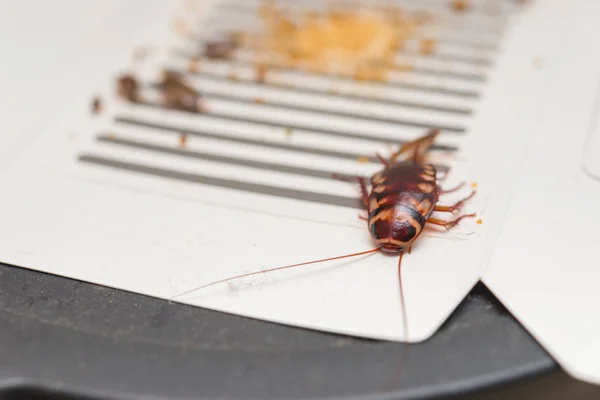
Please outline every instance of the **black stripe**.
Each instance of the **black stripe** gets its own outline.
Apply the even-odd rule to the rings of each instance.
[[[125,162],[93,155],[86,154],[79,157],[80,162],[97,165],[148,175],[192,183],[202,184],[217,187],[261,194],[310,202],[344,207],[356,209],[363,209],[364,207],[361,201],[357,198],[317,193],[293,189],[283,188],[219,178],[196,174],[181,172],[143,165]]]
[[[335,97],[387,105],[397,106],[407,108],[427,110],[445,113],[464,115],[473,115],[473,110],[469,108],[463,108],[447,106],[440,106],[429,104],[404,101],[389,99],[376,98],[355,94],[340,92],[332,92],[327,89],[322,89],[310,87],[300,87],[278,86],[268,82],[262,83],[257,83],[251,80],[240,78],[236,80],[232,80],[226,76],[208,72],[201,71],[193,73],[180,68],[164,68],[179,74],[186,74],[194,76],[198,76],[204,79],[223,82],[228,82],[234,85],[247,86],[259,88],[263,87],[267,87],[274,90],[295,93]]]
[[[265,101],[264,105],[274,108],[286,110],[297,111],[329,116],[334,116],[346,118],[357,119],[373,122],[428,129],[433,125],[412,120],[370,116],[368,115],[361,115],[357,113],[329,110],[325,110],[321,108],[301,105],[290,105],[286,104],[269,102]],[[201,90],[200,93],[204,99],[222,100],[239,104],[252,105],[256,105],[255,99],[248,99],[230,96],[215,92],[211,92],[206,90]],[[465,128],[457,126],[445,125],[437,125],[436,128],[451,132],[464,132]],[[162,90],[162,85],[155,83],[149,84],[153,89]],[[204,114],[211,115],[218,115],[208,109]],[[251,122],[259,121],[255,119]]]
[[[164,124],[143,121],[133,118],[123,117],[117,116],[114,121],[115,123],[160,130],[170,132],[174,134],[183,134],[195,137],[215,139],[228,142],[249,144],[259,146],[281,150],[286,150],[338,158],[355,160],[365,156],[361,154],[349,152],[328,150],[293,144],[269,142],[261,140],[239,137],[240,136],[232,137],[224,136],[203,130],[195,129],[186,129]],[[456,146],[437,145],[433,145],[430,150],[439,150],[443,151],[454,152],[458,150]],[[378,159],[374,156],[366,156],[369,162],[378,162]],[[396,144],[401,145],[407,141],[400,140]],[[437,169],[448,170],[442,166],[436,166]]]
[[[494,65],[493,57],[473,56],[440,52],[435,52],[425,55],[416,50],[402,49],[397,52],[397,56],[421,57],[433,60],[450,63],[457,63],[469,65],[477,67],[490,67]],[[467,79],[471,77],[480,82],[484,82],[486,78],[485,74],[481,74],[454,72],[443,69],[433,69],[425,67],[413,66],[408,72],[427,75],[432,75],[457,79]],[[464,47],[472,47],[476,51],[486,51],[491,52],[497,50],[497,46],[476,46],[463,39],[452,39],[452,40],[437,41],[439,42]],[[278,64],[270,64],[272,69],[277,67],[283,70],[302,70],[298,68],[289,67]],[[201,36],[197,36],[191,39],[195,43],[202,44],[206,40]],[[251,61],[240,59],[234,59],[229,62],[252,64]],[[254,50],[265,50],[258,47],[241,47],[241,49]],[[187,54],[188,57],[200,57],[202,54]]]
[[[341,130],[318,128],[314,128],[310,126],[298,124],[285,124],[277,122],[273,122],[257,118],[238,116],[234,116],[210,111],[210,109],[205,112],[199,113],[191,110],[173,109],[175,111],[200,115],[205,117],[261,125],[275,128],[299,130],[326,135],[341,137],[352,138],[370,141],[388,143],[392,142],[396,143],[397,139],[376,135],[367,135],[359,133],[351,133]],[[423,123],[398,123],[399,126],[403,125],[409,127],[427,129],[438,129],[450,133],[457,133],[464,134],[465,128],[446,126],[431,125]],[[159,104],[141,101],[134,104],[141,106],[156,108],[166,110],[170,110]]]
[[[369,86],[375,86],[383,88],[397,88],[414,90],[429,93],[435,93],[457,97],[470,98],[477,98],[481,95],[478,91],[463,89],[454,89],[441,86],[434,86],[403,82],[389,81],[384,82],[368,81]],[[281,66],[273,64],[264,63],[269,69],[283,71],[291,71],[303,75],[334,78],[345,81],[354,83],[355,81],[351,78],[342,74],[313,72],[305,69]],[[245,61],[233,60],[226,63],[230,65],[236,65],[249,67],[255,64]],[[197,55],[176,51],[175,54],[179,53],[182,56],[186,58],[199,57]]]
[[[279,172],[325,179],[338,180],[332,176],[336,174],[346,178],[350,175],[342,174],[338,174],[337,172],[291,166],[280,164],[220,155],[198,151],[194,151],[156,145],[132,140],[124,139],[110,135],[102,135],[97,138],[101,142],[160,153],[179,156],[194,159],[211,161],[231,165],[235,165],[265,170],[275,171]],[[363,178],[369,179],[368,175]]]
[[[437,69],[415,66],[405,73],[412,73],[430,76],[460,80],[465,80],[471,82],[486,83],[487,77],[483,74],[463,72],[458,72],[441,69]],[[338,74],[325,72],[312,72],[309,70],[298,67],[284,66],[279,64],[263,62],[266,67],[273,70],[298,72],[309,75],[325,76],[339,78],[343,78],[347,79],[348,77],[342,74]],[[256,64],[251,61],[240,59],[226,60],[229,65],[241,67],[252,67]],[[447,55],[440,60],[445,61],[457,61],[457,58],[463,61],[467,60],[471,60],[462,56],[455,57],[451,55]],[[191,54],[183,52],[176,52],[180,55],[189,58],[201,57],[201,54]],[[481,63],[482,61],[487,65],[492,65],[491,61],[478,59],[477,62]],[[392,85],[399,85],[403,83],[391,81],[385,83]],[[389,72],[394,72],[392,68]]]

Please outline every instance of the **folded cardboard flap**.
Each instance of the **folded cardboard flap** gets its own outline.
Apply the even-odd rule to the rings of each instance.
[[[556,1],[551,4],[563,13],[565,20],[573,21],[573,28],[564,33],[568,46],[560,58],[554,61],[552,73],[549,77],[548,92],[543,100],[530,151],[518,179],[511,204],[493,251],[490,264],[482,280],[498,298],[559,363],[565,370],[575,377],[593,383],[600,384],[600,347],[597,342],[600,335],[600,314],[597,309],[600,302],[600,258],[598,251],[598,224],[600,217],[600,184],[596,179],[600,159],[598,125],[598,84],[600,77],[600,55],[592,50],[598,33],[597,16],[600,12],[600,3],[583,1],[578,2]]]

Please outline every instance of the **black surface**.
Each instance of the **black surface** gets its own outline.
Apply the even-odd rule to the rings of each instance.
[[[255,399],[289,398],[416,399],[438,395],[463,394],[519,379],[546,375],[557,370],[556,364],[490,294],[483,285],[479,284],[435,336],[424,343],[409,346],[408,358],[402,358],[402,345],[340,336],[293,328],[215,312],[8,266],[0,265],[0,384],[0,399],[36,398],[35,394],[62,393],[80,394],[92,398],[234,398]]]

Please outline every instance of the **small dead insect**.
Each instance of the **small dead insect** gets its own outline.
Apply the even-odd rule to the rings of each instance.
[[[103,107],[101,98],[99,96],[95,96],[92,100],[92,113],[94,114],[98,114],[102,112],[102,109]]]
[[[161,84],[163,91],[163,98],[165,107],[169,108],[195,112],[201,112],[201,97],[199,93],[185,82],[180,74],[169,71],[163,71],[163,76]]]
[[[410,253],[412,245],[421,234],[427,223],[444,227],[448,230],[456,226],[462,219],[475,217],[477,214],[464,214],[448,221],[430,217],[434,211],[452,213],[458,212],[466,202],[477,193],[473,190],[469,196],[451,205],[439,205],[438,201],[441,194],[452,193],[463,187],[464,183],[452,189],[444,190],[439,187],[436,167],[426,162],[425,157],[440,131],[435,129],[418,139],[406,143],[390,156],[389,160],[377,155],[384,168],[372,176],[370,180],[371,189],[369,193],[367,179],[359,176],[351,177],[335,176],[341,180],[357,182],[361,190],[361,198],[367,213],[367,217],[358,216],[367,222],[368,230],[377,247],[370,250],[325,259],[317,260],[238,275],[220,280],[198,287],[175,296],[177,298],[210,286],[249,276],[312,264],[381,252],[398,255],[398,276],[403,319],[404,339],[408,338],[407,316],[402,285],[401,263],[404,252]]]
[[[133,75],[126,74],[119,77],[117,84],[117,89],[118,95],[128,101],[133,102],[138,101],[139,97],[139,89],[137,81]]]

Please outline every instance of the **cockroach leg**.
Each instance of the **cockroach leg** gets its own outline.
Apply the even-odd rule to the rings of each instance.
[[[425,156],[433,145],[435,139],[440,132],[439,129],[432,129],[428,134],[423,137],[417,139],[403,144],[399,150],[391,155],[390,160],[393,162],[397,162],[402,155],[410,155],[407,161],[409,160],[413,163],[418,164],[424,164]]]
[[[359,214],[358,217],[360,220],[364,221],[368,221],[368,217],[367,217],[363,215]]]
[[[447,194],[455,192],[459,190],[464,187],[466,183],[464,182],[461,183],[455,187],[451,189],[445,190],[440,190],[439,194]]]
[[[332,173],[331,176],[333,179],[349,182],[355,181],[358,177],[359,176],[353,176],[343,175],[336,173]]]
[[[361,190],[361,198],[364,204],[368,208],[368,196],[369,198],[367,187],[367,183],[365,178],[360,176],[344,176],[336,173],[332,174],[332,178],[340,180],[349,182],[356,181],[359,183]]]
[[[476,193],[476,191],[472,191],[472,193],[467,197],[463,199],[452,205],[448,206],[437,205],[434,207],[434,211],[443,212],[449,212],[453,213],[456,211],[460,210],[464,204],[466,202],[472,198]]]
[[[449,172],[449,170],[447,170],[443,172],[443,176],[439,176],[439,174],[437,180],[441,182],[445,181],[447,179]]]
[[[459,217],[453,220],[449,221],[445,221],[440,219],[432,218],[427,219],[427,222],[436,225],[441,226],[447,229],[448,230],[455,227],[462,219],[475,217],[477,215],[474,213],[472,214],[466,214]]]
[[[382,164],[387,167],[388,165],[389,167],[389,162],[384,157],[377,153],[376,156],[380,162]]]
[[[367,184],[365,178],[361,177],[357,177],[361,189],[362,199],[362,200],[365,206],[369,211],[369,196],[367,188]]]

